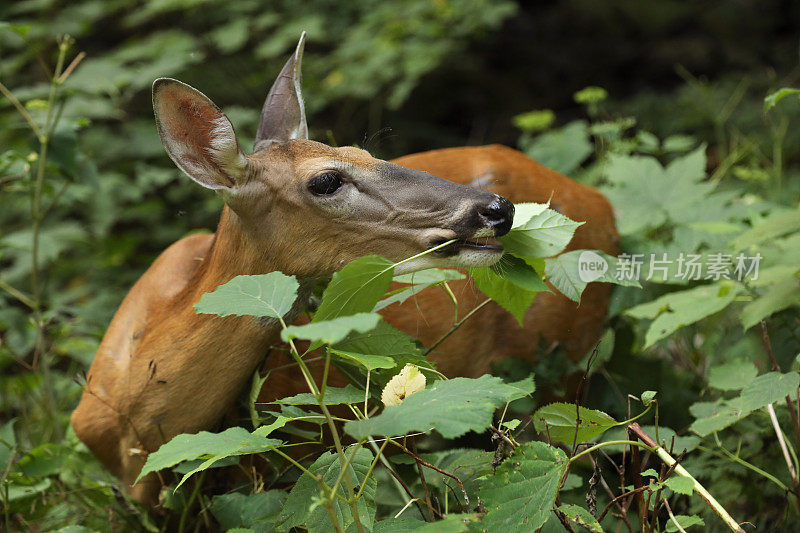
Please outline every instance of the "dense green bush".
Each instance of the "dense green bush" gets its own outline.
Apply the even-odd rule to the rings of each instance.
[[[510,360],[497,369],[500,378],[439,380],[413,340],[398,336],[408,347],[400,357],[373,344],[365,354],[346,344],[347,333],[373,330],[377,319],[370,312],[385,288],[361,301],[357,317],[328,322],[325,331],[286,328],[284,335],[326,341],[334,364],[348,364],[356,384],[272,406],[248,405],[253,426],[176,439],[152,457],[152,468],[174,468],[187,483],[165,493],[163,515],[152,515],[125,499],[67,425],[103,331],[127,289],[166,245],[199,228],[212,229],[221,203],[182,180],[164,155],[150,114],[149,87],[156,76],[174,76],[201,88],[226,108],[243,139],[251,139],[266,88],[302,29],[310,32],[304,82],[309,109],[325,125],[311,136],[335,144],[370,143],[363,130],[376,134],[388,119],[400,121],[415,90],[456,62],[489,61],[474,54],[520,8],[510,1],[309,3],[275,2],[266,9],[261,2],[85,0],[66,4],[50,1],[8,3],[0,7],[0,180],[0,413],[1,497],[5,527],[14,530],[154,530],[172,528],[331,529],[329,507],[346,530],[355,510],[374,531],[408,531],[438,513],[449,517],[433,526],[441,531],[563,529],[562,522],[589,527],[676,530],[670,512],[686,527],[704,521],[706,530],[726,530],[719,516],[695,491],[695,479],[735,518],[771,531],[790,530],[798,518],[800,418],[797,408],[799,355],[800,145],[797,92],[779,90],[786,72],[768,73],[752,57],[712,81],[680,71],[685,83],[663,92],[642,91],[617,101],[597,86],[581,90],[562,109],[533,111],[516,117],[520,148],[540,162],[603,190],[616,209],[624,253],[644,255],[642,286],[615,287],[606,332],[594,357],[575,365],[555,351],[531,364]],[[202,482],[243,453],[260,453],[272,461],[283,432],[319,402],[352,405],[355,418],[342,431],[362,444],[371,433],[396,436],[423,429],[437,429],[388,463],[421,501],[414,505],[374,454],[388,442],[322,453],[262,487],[221,487]],[[576,300],[584,284],[576,276],[579,253],[553,260],[504,262],[504,269],[474,272],[479,288],[518,315],[535,295],[530,281],[543,276]],[[428,378],[428,388],[380,414],[379,390],[408,363],[415,363]],[[538,405],[526,396],[536,385],[559,393],[568,374],[587,373],[576,404]],[[704,270],[698,280],[679,276],[680,254],[705,264],[730,260],[729,280]],[[557,234],[531,206],[526,228],[561,240],[571,223],[562,219]],[[419,425],[429,401],[441,402],[463,412]],[[736,278],[738,255],[761,258],[758,277]],[[612,8],[652,30],[660,20],[631,5]],[[643,431],[665,448],[627,442],[639,437],[624,430],[639,413]],[[339,481],[341,457],[348,459],[352,490],[342,489],[345,501],[329,495]],[[661,21],[682,21],[697,9],[665,3]],[[650,254],[672,261],[665,275],[646,279]],[[469,444],[495,450],[463,449],[445,441],[470,430],[482,435]],[[425,143],[440,125],[418,122],[413,147]],[[374,416],[363,420],[364,382],[369,369]],[[612,39],[603,9],[578,3]],[[336,276],[327,291],[336,291],[356,268],[373,268],[362,260]],[[527,275],[526,290],[504,287],[515,273]],[[758,49],[768,62],[786,50],[777,35],[775,50]],[[472,395],[485,401],[475,413],[461,407]],[[536,108],[536,99],[521,90],[514,100]],[[439,470],[424,465],[425,482],[417,475],[417,456]],[[449,274],[430,273],[428,283],[443,284]],[[542,255],[510,245],[518,258]],[[685,449],[681,469],[665,466]],[[493,421],[491,412],[510,403],[504,417]],[[468,101],[469,88],[445,86]],[[390,281],[392,270],[383,264],[375,273]],[[626,264],[608,258],[611,274]],[[630,462],[631,446],[647,448]],[[764,36],[781,26],[763,23]],[[499,114],[519,113],[510,103]],[[260,282],[286,282],[278,275]],[[231,312],[210,306],[202,312]]]

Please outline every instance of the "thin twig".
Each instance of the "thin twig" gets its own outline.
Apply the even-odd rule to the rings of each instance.
[[[731,530],[737,533],[744,533],[744,531],[721,504],[681,465],[676,465],[675,472],[679,475],[687,478],[693,481],[693,488],[721,518]],[[675,459],[670,455],[649,436],[641,428],[637,423],[632,423],[628,427],[633,434],[653,449],[660,459],[669,466],[675,465],[676,463]]]
[[[463,323],[492,300],[488,298],[465,315],[462,319],[457,322],[440,338],[424,352],[423,356],[426,356],[440,345],[445,340],[464,324]]]
[[[14,106],[25,119],[36,136],[41,141],[43,138],[41,131],[39,127],[25,108],[8,88],[0,81],[0,91]]]
[[[421,464],[455,480],[458,484],[464,498],[468,509],[470,504],[469,498],[461,480],[456,476],[437,467],[423,460],[402,444],[392,439],[388,439],[391,443],[400,448],[406,453],[410,455]]]

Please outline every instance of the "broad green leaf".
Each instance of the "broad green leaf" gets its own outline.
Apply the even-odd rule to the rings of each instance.
[[[368,370],[396,368],[397,364],[396,361],[390,357],[342,351],[341,350],[331,349],[331,353],[340,357],[342,357],[352,362],[355,362]]]
[[[361,402],[364,400],[364,391],[359,389],[352,385],[348,384],[345,388],[329,387],[325,388],[324,403],[327,405],[350,404]],[[297,395],[275,401],[274,403],[289,405],[317,405],[317,401],[313,394],[309,393],[302,393]]]
[[[370,255],[353,260],[341,270],[333,275],[332,279],[324,292],[321,304],[317,310],[313,320],[316,322],[363,312],[370,312],[390,286],[393,275],[393,263],[386,259],[375,255]]]
[[[767,406],[768,404],[783,401],[787,395],[793,400],[797,398],[797,392],[800,385],[800,374],[793,372],[785,374],[777,372],[771,372],[757,377],[742,390],[737,406],[744,411],[752,411]]]
[[[637,157],[612,153],[602,171],[610,183],[601,189],[614,206],[619,232],[623,235],[638,235],[647,230],[659,228],[666,222],[670,221],[677,225],[686,225],[703,221],[715,221],[719,219],[719,211],[711,206],[724,205],[723,198],[713,194],[715,184],[704,181],[706,164],[705,144],[695,150],[674,160],[665,168],[653,157]]]
[[[733,361],[717,366],[710,368],[709,385],[714,388],[721,390],[741,390],[757,376],[757,370],[752,361],[746,360]]]
[[[789,96],[798,96],[800,100],[800,89],[790,88],[785,87],[778,90],[765,97],[763,109],[764,113],[768,112],[782,99]]]
[[[379,301],[373,309],[373,312],[377,312],[386,307],[395,303],[403,303],[408,299],[431,286],[452,280],[464,279],[466,276],[459,271],[447,269],[428,269],[418,272],[400,275],[393,278],[395,282],[411,284],[409,286],[398,289],[394,291],[388,296]]]
[[[800,278],[793,275],[788,278],[767,287],[765,291],[754,299],[754,300],[743,307],[739,317],[745,330],[754,326],[764,319],[775,313],[794,305],[800,305]]]
[[[278,514],[286,499],[287,495],[284,491],[274,490],[247,495],[236,493],[217,495],[212,498],[211,512],[224,530],[229,530],[233,528],[250,528],[257,533],[265,533],[273,530]]]
[[[593,533],[602,533],[603,529],[595,517],[587,510],[577,505],[569,504],[565,504],[558,507],[557,511],[561,512],[568,520]]]
[[[672,475],[665,483],[670,489],[677,493],[685,495],[692,495],[694,487],[694,481],[689,478],[676,475]]]
[[[697,418],[690,426],[690,430],[694,432],[702,437],[723,429],[735,423],[748,414],[744,412],[737,406],[724,401],[716,402],[697,402],[690,406],[690,413]]]
[[[640,319],[654,319],[648,329],[645,339],[645,347],[651,346],[656,342],[666,337],[678,329],[691,324],[720,311],[729,305],[733,301],[742,288],[729,282],[720,282],[707,285],[703,285],[690,289],[667,294],[651,302],[636,306],[628,310],[625,314]]]
[[[534,258],[551,257],[562,251],[570,241],[575,231],[584,222],[576,222],[557,212],[548,208],[533,217],[527,222],[512,230],[500,239],[507,252],[520,257],[529,257]]]
[[[534,217],[539,215],[549,208],[550,202],[544,203],[534,203],[520,203],[514,205],[515,209],[512,226],[512,230],[520,227],[526,224]]]
[[[473,268],[468,270],[476,287],[487,296],[513,315],[522,327],[525,314],[538,293],[522,289],[516,284],[498,275],[490,268]]]
[[[147,474],[165,469],[184,461],[192,460],[203,457],[208,457],[208,464],[196,471],[206,468],[221,458],[262,452],[280,445],[281,441],[273,439],[268,439],[255,433],[251,433],[241,427],[232,427],[220,433],[211,433],[204,431],[194,434],[184,434],[178,435],[160,447],[157,451],[150,453],[137,481]],[[184,480],[192,474],[185,475]]]
[[[373,313],[358,313],[353,315],[343,316],[322,321],[316,321],[302,325],[291,325],[281,331],[281,338],[285,341],[297,338],[327,344],[334,344],[342,341],[352,332],[365,333],[375,328],[381,319],[380,315]]]
[[[582,407],[576,408],[575,404],[559,403],[552,403],[537,410],[533,416],[534,426],[541,435],[548,435],[551,440],[565,443],[571,445],[575,442],[579,443],[588,441],[615,426],[617,422],[611,417],[602,411],[592,410]],[[580,416],[580,423],[578,423],[578,409]]]
[[[11,502],[22,499],[38,495],[47,490],[51,485],[51,478],[48,477],[26,485],[18,483],[9,484],[7,488],[7,500]]]
[[[389,436],[402,435],[415,431],[427,432],[433,428],[446,438],[454,438],[471,431],[482,431],[491,425],[494,411],[506,403],[532,393],[535,389],[532,377],[512,384],[505,383],[498,377],[485,375],[477,379],[461,378],[438,381],[428,388],[410,395],[399,405],[386,407],[382,413],[368,419],[346,422],[345,431],[354,438],[359,439],[374,435],[385,435]]]
[[[482,528],[488,531],[508,533],[526,533],[535,531],[545,523],[554,505],[560,482],[568,464],[565,454],[559,449],[540,442],[528,442],[516,449],[512,457],[503,462],[497,469],[494,475],[487,477],[478,493],[487,511],[481,522]]]
[[[326,533],[333,530],[329,513],[318,501],[324,496],[317,481],[304,472],[292,489],[279,515],[276,531],[286,531],[294,527],[306,527],[310,533]],[[373,454],[363,447],[359,447],[349,464],[348,469],[353,485],[360,487],[366,482],[363,493],[357,504],[360,521],[368,531],[372,531],[375,514],[375,494],[378,483],[373,475],[365,481],[366,475],[373,459]],[[322,477],[322,481],[330,487],[335,483],[341,471],[340,461],[336,453],[326,452],[308,468],[311,473]],[[354,522],[349,506],[337,498],[333,501],[334,511],[343,531]],[[343,450],[348,458],[353,452],[353,446]],[[339,490],[345,492],[343,485]]]
[[[642,287],[637,279],[629,279],[625,276],[617,275],[619,262],[616,258],[597,250],[575,250],[545,260],[545,271],[549,282],[553,284],[557,290],[573,301],[580,302],[581,296],[589,282],[605,282],[625,286]]]
[[[509,254],[504,254],[499,262],[490,267],[494,273],[524,290],[531,292],[550,292],[549,288],[544,282],[538,272],[523,260]]]
[[[222,285],[212,292],[204,294],[199,302],[194,306],[197,313],[216,314],[221,316],[238,315],[248,315],[281,318],[291,310],[296,300],[299,284],[294,276],[287,276],[278,271],[262,275],[241,275]]]
[[[413,285],[421,285],[419,284],[429,285],[454,280],[463,279],[467,276],[457,270],[449,269],[444,269],[433,268],[415,272],[394,276],[393,280],[396,282]]]
[[[800,209],[775,209],[768,214],[765,218],[757,223],[750,229],[742,233],[736,237],[732,244],[734,251],[739,251],[747,249],[753,246],[763,244],[788,233],[800,230]]]
[[[572,174],[593,151],[593,146],[589,138],[589,134],[586,122],[582,121],[573,121],[558,129],[543,133],[531,140],[521,142],[523,150],[528,156],[545,166],[567,175]]]
[[[675,518],[679,525],[684,529],[697,525],[701,526],[705,525],[704,521],[699,516],[693,515],[675,515]],[[668,533],[674,533],[679,531],[672,519],[667,519],[665,526],[665,531]]]
[[[782,402],[786,396],[795,399],[797,395],[797,390],[800,385],[800,375],[794,372],[783,374],[776,372],[771,372],[757,377],[744,387],[739,397],[728,400],[720,400],[714,403],[702,402],[697,402],[690,407],[690,412],[697,418],[689,428],[701,436],[723,429],[743,418],[753,411],[764,407],[771,403]]]
[[[424,369],[433,369],[433,364],[425,359],[416,343],[408,336],[381,320],[375,329],[365,333],[354,333],[350,335],[343,341],[332,347],[332,352],[335,356],[334,363],[342,362],[358,366],[369,367],[373,370],[371,377],[380,384],[385,384],[394,374],[393,368],[402,367],[408,362]],[[392,366],[386,358],[391,358]]]

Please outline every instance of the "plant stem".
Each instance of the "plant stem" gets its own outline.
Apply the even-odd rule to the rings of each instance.
[[[199,493],[199,490],[202,485],[207,470],[203,470],[196,480],[195,485],[190,496],[188,501],[184,507],[182,511],[179,523],[179,533],[183,533],[188,515],[188,513]]]
[[[639,439],[648,444],[660,459],[670,467],[674,467],[674,472],[681,476],[685,477],[692,480],[694,489],[709,505],[720,517],[733,532],[740,533],[745,532],[716,499],[681,465],[663,448],[652,440],[640,427],[637,423],[633,423],[628,427]]]
[[[462,319],[457,322],[440,338],[423,353],[423,356],[426,356],[441,344],[445,340],[458,329],[461,325],[478,311],[490,302],[492,300],[488,298],[465,315]]]
[[[353,500],[353,487],[352,480],[348,471],[349,463],[346,458],[344,452],[335,422],[324,402],[324,395],[316,385],[310,372],[307,366],[301,357],[292,339],[289,340],[290,351],[292,356],[298,364],[306,382],[310,390],[317,400],[318,405],[324,416],[329,427],[341,468],[344,475],[344,479],[347,490],[347,498],[351,511],[354,522],[359,533],[366,533],[358,515],[358,511],[357,502]],[[281,316],[278,318],[283,329],[286,329],[287,325]],[[326,506],[332,514],[332,502],[329,500]],[[339,526],[338,522],[334,521],[334,525],[338,530]],[[335,521],[335,512],[331,516]]]

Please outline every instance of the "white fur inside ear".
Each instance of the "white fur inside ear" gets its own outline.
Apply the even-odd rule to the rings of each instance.
[[[212,128],[210,132],[209,140],[210,146],[206,148],[207,152],[218,165],[231,175],[238,175],[246,168],[247,161],[244,155],[239,148],[235,133],[231,124],[224,115],[221,115],[212,121]]]

